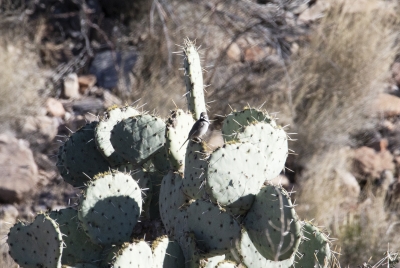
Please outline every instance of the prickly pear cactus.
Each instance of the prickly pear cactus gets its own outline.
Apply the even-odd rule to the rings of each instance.
[[[11,256],[21,267],[28,268],[46,267],[47,268],[61,268],[61,258],[63,250],[62,242],[62,235],[58,225],[55,221],[45,214],[38,214],[35,219],[31,224],[27,225],[21,222],[14,225],[10,230],[7,242],[9,246],[10,250],[9,252]]]
[[[293,207],[288,193],[283,189],[277,186],[268,185],[262,189],[257,195],[253,204],[246,216],[243,223],[248,233],[251,240],[258,251],[264,258],[275,261],[280,261],[288,259],[297,251],[300,242],[301,234],[301,226]]]
[[[280,187],[264,184],[279,174],[284,167],[288,150],[286,133],[269,114],[262,110],[251,108],[233,112],[224,119],[222,130],[225,144],[211,152],[206,142],[198,143],[187,140],[190,131],[201,112],[206,112],[200,59],[194,44],[187,39],[183,51],[188,104],[189,112],[176,108],[167,120],[144,113],[140,113],[130,106],[109,108],[99,122],[89,123],[69,137],[59,150],[57,161],[58,168],[65,181],[82,190],[77,211],[73,207],[50,213],[50,217],[41,213],[31,225],[17,224],[11,229],[8,240],[11,256],[23,267],[60,268],[62,264],[74,267],[208,268],[249,267],[253,268],[326,267],[330,259],[330,252],[327,239],[316,227],[306,223],[302,229],[288,193]],[[144,240],[131,240],[144,238],[149,239],[160,237],[152,243],[152,251]]]
[[[171,171],[163,178],[161,184],[159,202],[159,207],[160,215],[165,227],[167,232],[176,238],[178,236],[178,232],[183,232],[184,228],[183,227],[185,223],[184,220],[186,213],[182,211],[183,205],[187,202],[188,198],[184,194],[182,190],[182,177],[179,173],[175,173]]]
[[[98,122],[92,122],[84,126],[76,132],[72,134],[60,148],[58,158],[57,167],[66,182],[71,184],[75,187],[81,187],[98,173],[108,171],[110,167],[107,161],[97,149],[96,145],[94,132]]]
[[[262,122],[269,124],[273,127],[277,127],[276,122],[265,112],[252,108],[246,108],[241,111],[237,111],[233,112],[226,117],[223,122],[222,131],[223,137],[226,143],[227,142],[237,139],[237,134],[243,131],[245,127],[255,123]]]
[[[310,222],[304,222],[302,229],[303,237],[300,245],[295,259],[296,263],[296,267],[302,268],[311,267],[329,267],[331,259],[331,253],[329,245],[329,240],[327,236],[317,227]]]
[[[109,108],[101,118],[95,130],[95,139],[97,146],[99,150],[108,161],[112,167],[117,166],[127,163],[127,162],[122,156],[117,153],[112,145],[110,140],[113,129],[116,124],[121,121],[128,118],[140,114],[137,110],[130,106],[125,106],[121,107],[113,106]]]
[[[198,143],[190,141],[186,151],[185,166],[183,183],[182,188],[183,192],[189,197],[194,199],[198,199],[204,195],[205,191],[206,172],[208,164],[207,159],[208,159],[208,155],[205,150],[205,143]]]
[[[234,214],[243,214],[247,212],[252,205],[255,196],[259,191],[265,180],[267,162],[263,154],[259,148],[249,143],[236,142],[236,143],[225,144],[224,146],[215,150],[210,156],[207,171],[206,190],[212,201],[225,207]]]
[[[102,174],[98,174],[94,179],[90,181],[82,196],[81,196],[78,216],[82,224],[83,228],[93,243],[104,245],[117,244],[121,244],[130,240],[133,228],[136,224],[140,215],[142,207],[142,199],[141,190],[138,184],[129,174],[114,171]]]
[[[186,208],[187,216],[187,229],[194,234],[196,243],[198,248],[202,253],[203,256],[213,256],[227,253],[234,249],[238,243],[240,238],[240,226],[232,216],[218,207],[218,206],[211,203],[199,200],[191,202]]]
[[[149,245],[145,241],[141,240],[142,241],[135,241],[131,243],[126,243],[110,252],[107,258],[107,262],[110,266],[115,268],[119,267],[123,268],[124,267],[135,268],[152,267],[153,263],[153,258],[151,249]]]
[[[165,139],[165,124],[161,119],[151,115],[146,114],[144,115],[139,115],[125,119],[115,125],[111,133],[111,142],[116,152],[128,161],[136,165],[140,165],[144,163],[156,153],[164,149]]]
[[[167,121],[166,136],[166,149],[170,162],[172,170],[178,171],[182,171],[185,161],[186,146],[183,146],[194,123],[195,122],[190,114],[186,113],[182,110],[179,109],[172,111],[171,115]]]
[[[188,109],[193,112],[194,119],[197,120],[200,116],[201,113],[206,111],[206,107],[204,95],[204,87],[203,83],[202,70],[200,62],[200,58],[194,43],[187,39],[186,39],[183,51],[184,55],[185,82],[186,86],[186,94],[188,106]]]
[[[78,211],[72,208],[61,209],[62,210],[54,211],[50,212],[49,217],[58,223],[60,230],[63,235],[63,241],[65,245],[62,256],[62,264],[73,265],[77,263],[89,263],[99,260],[102,249],[99,245],[92,243],[89,238],[82,229],[81,225],[78,220]]]
[[[239,251],[242,258],[243,263],[248,267],[257,268],[266,268],[264,267],[273,268],[286,268],[291,267],[294,261],[295,253],[289,258],[285,260],[279,261],[274,261],[267,259],[259,253],[249,236],[246,230],[242,228],[242,233],[240,243]]]
[[[185,268],[185,260],[181,249],[179,245],[176,241],[170,241],[167,235],[160,237],[155,240],[152,245],[153,259],[153,264],[152,268]]]

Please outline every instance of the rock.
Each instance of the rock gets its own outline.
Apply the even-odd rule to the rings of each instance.
[[[78,77],[76,73],[70,73],[64,78],[63,91],[63,95],[65,98],[69,98],[76,99],[80,98],[79,87]]]
[[[92,88],[96,83],[97,80],[95,75],[83,75],[78,77],[79,86],[79,90],[80,94],[84,95],[88,89]]]
[[[383,115],[385,117],[392,117],[399,116],[400,114],[400,98],[393,95],[387,94],[383,93],[385,94],[380,94],[373,104],[373,111],[379,115]]]
[[[238,44],[236,43],[232,43],[229,47],[227,51],[227,56],[234,61],[238,62],[241,61],[241,50]]]
[[[125,85],[125,89],[129,91],[131,83],[129,76],[138,58],[137,53],[133,50],[128,51],[104,51],[96,54],[91,64],[89,69],[89,73],[95,75],[97,79],[97,85],[104,88],[111,89],[115,88],[121,82]],[[118,81],[121,79],[122,81]]]
[[[29,116],[16,121],[16,128],[18,131],[18,137],[25,139],[30,143],[31,147],[40,151],[45,150],[54,139],[58,132],[59,120],[58,122],[57,118],[45,116]]]
[[[89,97],[87,98],[85,98],[78,101],[75,101],[72,105],[73,110],[77,113],[81,113],[81,114],[89,112],[96,113],[94,114],[98,113],[104,109],[104,107],[103,103],[100,99]]]
[[[0,223],[3,222],[1,221],[6,222],[10,224],[10,227],[15,223],[17,218],[19,215],[19,213],[16,207],[12,205],[8,204],[6,205],[4,205],[0,206]],[[0,229],[1,229],[2,226],[0,225]]]
[[[393,171],[395,167],[393,161],[394,160],[392,154],[388,151],[376,152],[374,149],[364,146],[353,151],[353,160],[354,174],[359,181],[364,181],[370,179],[370,178],[375,180],[379,179],[383,171],[388,170]]]
[[[47,114],[54,117],[64,117],[66,111],[65,110],[61,102],[54,98],[48,98],[46,102],[46,106]]]
[[[23,141],[17,139],[9,134],[0,134],[0,197],[0,201],[6,203],[11,203],[21,201],[24,197],[27,194],[33,190],[37,184],[38,180],[38,168],[34,160],[32,152]]]
[[[34,152],[34,157],[35,161],[38,166],[39,170],[38,175],[40,184],[43,185],[47,185],[50,181],[58,176],[57,167],[56,169],[56,164],[47,157],[47,155],[36,152],[35,154]]]
[[[270,55],[272,51],[271,52],[269,48],[265,48],[260,46],[252,46],[250,47],[245,49],[244,54],[244,60],[247,62],[255,62],[263,60],[266,56]]]

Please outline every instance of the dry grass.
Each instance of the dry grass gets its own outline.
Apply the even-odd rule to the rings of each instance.
[[[302,218],[315,218],[318,223],[327,227],[331,232],[331,236],[339,238],[335,244],[341,249],[340,263],[342,267],[353,267],[369,260],[378,261],[387,249],[387,243],[391,243],[391,249],[400,249],[400,244],[392,238],[393,234],[387,230],[392,223],[384,209],[384,196],[369,188],[364,188],[360,196],[343,174],[350,171],[349,150],[345,147],[351,144],[351,135],[364,129],[374,126],[374,117],[370,113],[371,104],[375,97],[384,89],[383,82],[397,51],[394,45],[396,21],[390,8],[374,8],[384,2],[376,0],[365,2],[364,6],[356,12],[349,12],[350,1],[330,1],[331,7],[316,28],[316,34],[311,35],[309,46],[300,51],[300,57],[294,61],[291,70],[291,77],[295,77],[292,90],[293,100],[292,113],[298,141],[293,146],[298,155],[297,164],[303,167],[303,172],[297,175],[300,186],[298,197],[299,206],[297,210]]]
[[[358,13],[350,13],[345,11],[351,6],[348,1],[338,1],[332,0],[332,6],[313,33],[308,47],[301,50],[300,57],[292,63],[291,73],[293,89],[293,115],[295,127],[299,134],[298,138],[302,142],[297,144],[297,150],[305,160],[319,150],[324,150],[329,146],[340,146],[349,144],[350,134],[367,127],[372,121],[370,112],[371,103],[384,87],[382,83],[394,58],[396,51],[394,46],[395,34],[393,27],[392,9],[387,8],[373,9],[380,0],[370,0]]]
[[[10,127],[10,123],[19,118],[24,116],[37,114],[43,106],[44,99],[40,96],[40,92],[44,93],[45,83],[43,72],[38,66],[39,57],[32,50],[25,45],[26,40],[7,40],[3,37],[0,41],[0,129],[0,133]]]

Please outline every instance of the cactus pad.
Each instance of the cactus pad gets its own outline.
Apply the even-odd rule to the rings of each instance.
[[[225,260],[223,261],[218,263],[215,267],[216,268],[234,268],[238,267],[237,264],[231,261],[227,261]]]
[[[186,113],[182,110],[179,109],[172,112],[167,122],[166,137],[166,149],[171,166],[172,170],[178,171],[179,170],[183,170],[183,166],[185,162],[186,146],[182,146],[187,139],[190,131],[192,127],[195,122],[190,114]]]
[[[277,175],[278,176],[284,167],[285,163],[288,153],[288,143],[286,133],[283,129],[264,122],[260,122],[245,127],[243,131],[237,134],[238,139],[243,142],[248,142],[254,145],[262,151],[267,160],[266,171],[266,175],[265,179],[268,180],[274,179]]]
[[[44,214],[39,214],[31,224],[27,225],[21,222],[15,224],[10,230],[7,242],[9,246],[10,250],[9,252],[11,256],[21,267],[28,268],[46,267],[47,268],[61,268],[61,255],[63,250],[62,241],[62,235],[58,225],[53,219]]]
[[[205,256],[213,256],[229,252],[234,248],[239,241],[240,237],[240,226],[233,217],[226,212],[220,210],[218,206],[211,203],[199,200],[195,200],[186,208],[187,216],[187,227],[189,231],[194,233],[196,240],[197,246],[202,254]]]
[[[182,189],[185,194],[193,199],[197,199],[204,195],[205,188],[206,170],[208,165],[207,160],[208,156],[205,152],[204,148],[205,144],[190,141],[186,151],[185,165],[183,185]]]
[[[184,221],[185,213],[181,211],[183,205],[187,202],[187,198],[184,194],[182,190],[182,176],[178,173],[173,173],[171,170],[163,179],[161,184],[159,200],[159,209],[161,218],[167,231],[176,238],[175,231],[183,232]]]
[[[267,162],[261,150],[249,143],[241,143],[237,143],[225,144],[223,147],[219,148],[212,153],[209,159],[209,164],[207,170],[206,192],[210,195],[212,201],[226,207],[234,214],[243,214],[251,207],[254,197],[259,191],[265,180],[266,166]]]
[[[158,238],[154,241],[152,245],[153,257],[153,268],[184,268],[185,260],[181,249],[178,243],[174,241],[170,241],[167,236],[163,236]]]
[[[274,127],[276,127],[276,122],[265,112],[252,108],[247,108],[243,110],[238,112],[233,112],[226,117],[223,122],[222,131],[223,137],[226,142],[238,139],[237,138],[236,135],[244,130],[245,127],[251,124],[259,122],[265,122],[272,125]]]
[[[288,194],[284,189],[276,186],[269,185],[261,189],[257,195],[253,204],[246,216],[243,223],[248,233],[251,240],[258,251],[264,258],[275,261],[280,261],[289,259],[299,246],[301,235],[301,226],[293,207]]]
[[[53,211],[48,215],[58,223],[60,230],[63,235],[63,240],[66,246],[63,251],[62,260],[62,264],[73,265],[77,263],[89,263],[98,260],[100,256],[102,249],[99,245],[93,244],[83,230],[79,223],[78,218],[77,211],[72,208],[68,208],[57,211]]]
[[[98,173],[108,171],[110,167],[107,161],[97,149],[94,139],[94,130],[98,123],[99,122],[93,122],[84,126],[68,138],[62,147],[60,147],[57,166],[64,180],[75,187],[81,187],[95,175]]]
[[[133,228],[136,224],[141,212],[142,204],[141,190],[138,184],[130,175],[119,172],[107,172],[109,173],[100,174],[90,181],[81,198],[78,216],[82,222],[84,230],[94,243],[105,245],[113,244],[115,243],[120,244],[129,240],[132,233]]]
[[[137,268],[152,267],[153,262],[153,258],[151,249],[149,245],[144,241],[136,241],[132,243],[125,243],[115,252],[111,252],[107,258],[109,263],[110,267],[121,267]]]
[[[295,260],[296,262],[296,267],[302,268],[311,267],[329,267],[331,256],[328,237],[315,226],[309,222],[305,222],[305,223],[302,229],[303,231],[303,237],[297,252]]]
[[[184,62],[185,76],[184,76],[186,87],[186,93],[188,108],[193,114],[195,121],[200,117],[201,112],[205,112],[206,108],[204,96],[204,88],[203,81],[202,70],[200,62],[200,58],[194,43],[187,39],[185,42],[183,51],[184,55]]]
[[[127,118],[138,115],[139,113],[137,110],[130,106],[126,106],[122,107],[111,107],[106,111],[96,127],[95,132],[95,139],[97,146],[99,150],[108,161],[112,167],[118,166],[127,162],[124,158],[117,153],[112,145],[110,140],[111,132],[116,124],[121,121]]]
[[[128,161],[135,165],[140,165],[144,163],[156,153],[164,149],[165,139],[165,123],[159,118],[148,114],[146,115],[139,115],[125,119],[115,125],[111,133],[111,142],[116,152]]]
[[[240,244],[240,248],[239,250],[242,257],[242,261],[247,267],[258,268],[266,268],[264,267],[273,268],[286,268],[290,267],[293,263],[295,254],[293,254],[289,259],[281,261],[275,261],[269,260],[263,257],[258,251],[251,240],[246,230],[242,229],[242,234]]]

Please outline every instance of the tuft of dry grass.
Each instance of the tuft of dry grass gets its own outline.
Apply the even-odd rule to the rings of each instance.
[[[25,46],[25,40],[20,40],[12,43],[3,38],[0,42],[0,129],[0,133],[10,127],[10,123],[16,119],[29,115],[37,115],[43,106],[43,99],[40,95],[40,91],[44,92],[45,85],[45,81],[42,70],[38,66],[39,59],[35,52]]]
[[[394,3],[375,0],[369,1],[356,10],[350,8],[352,3],[348,1],[332,0],[330,8],[315,29],[315,34],[311,34],[309,45],[300,51],[299,56],[291,65],[290,75],[296,79],[292,83],[292,116],[298,141],[294,145],[294,149],[299,155],[296,160],[303,170],[301,174],[297,174],[300,187],[298,195],[298,211],[301,218],[313,218],[331,231],[331,236],[339,238],[334,244],[340,249],[341,255],[339,259],[342,267],[353,267],[369,260],[376,261],[381,259],[389,242],[392,249],[399,249],[400,245],[392,237],[394,233],[387,231],[392,222],[385,211],[383,194],[378,195],[372,188],[364,187],[361,195],[356,181],[345,176],[350,172],[350,151],[345,147],[351,145],[351,134],[374,126],[374,116],[370,113],[372,101],[384,89],[383,82],[397,51],[395,44],[397,21],[393,18],[392,9],[388,5]]]
[[[291,69],[292,84],[294,125],[299,134],[298,138],[302,142],[297,144],[297,150],[301,155],[303,159],[319,150],[324,150],[329,146],[340,146],[349,144],[350,134],[365,128],[372,120],[371,103],[384,88],[383,81],[386,76],[396,53],[394,43],[396,36],[393,25],[394,21],[391,7],[376,8],[377,4],[384,1],[376,0],[369,1],[357,12],[349,12],[351,5],[349,1],[331,0],[331,7],[325,16],[315,29],[308,46],[301,50],[300,57],[293,62]]]

